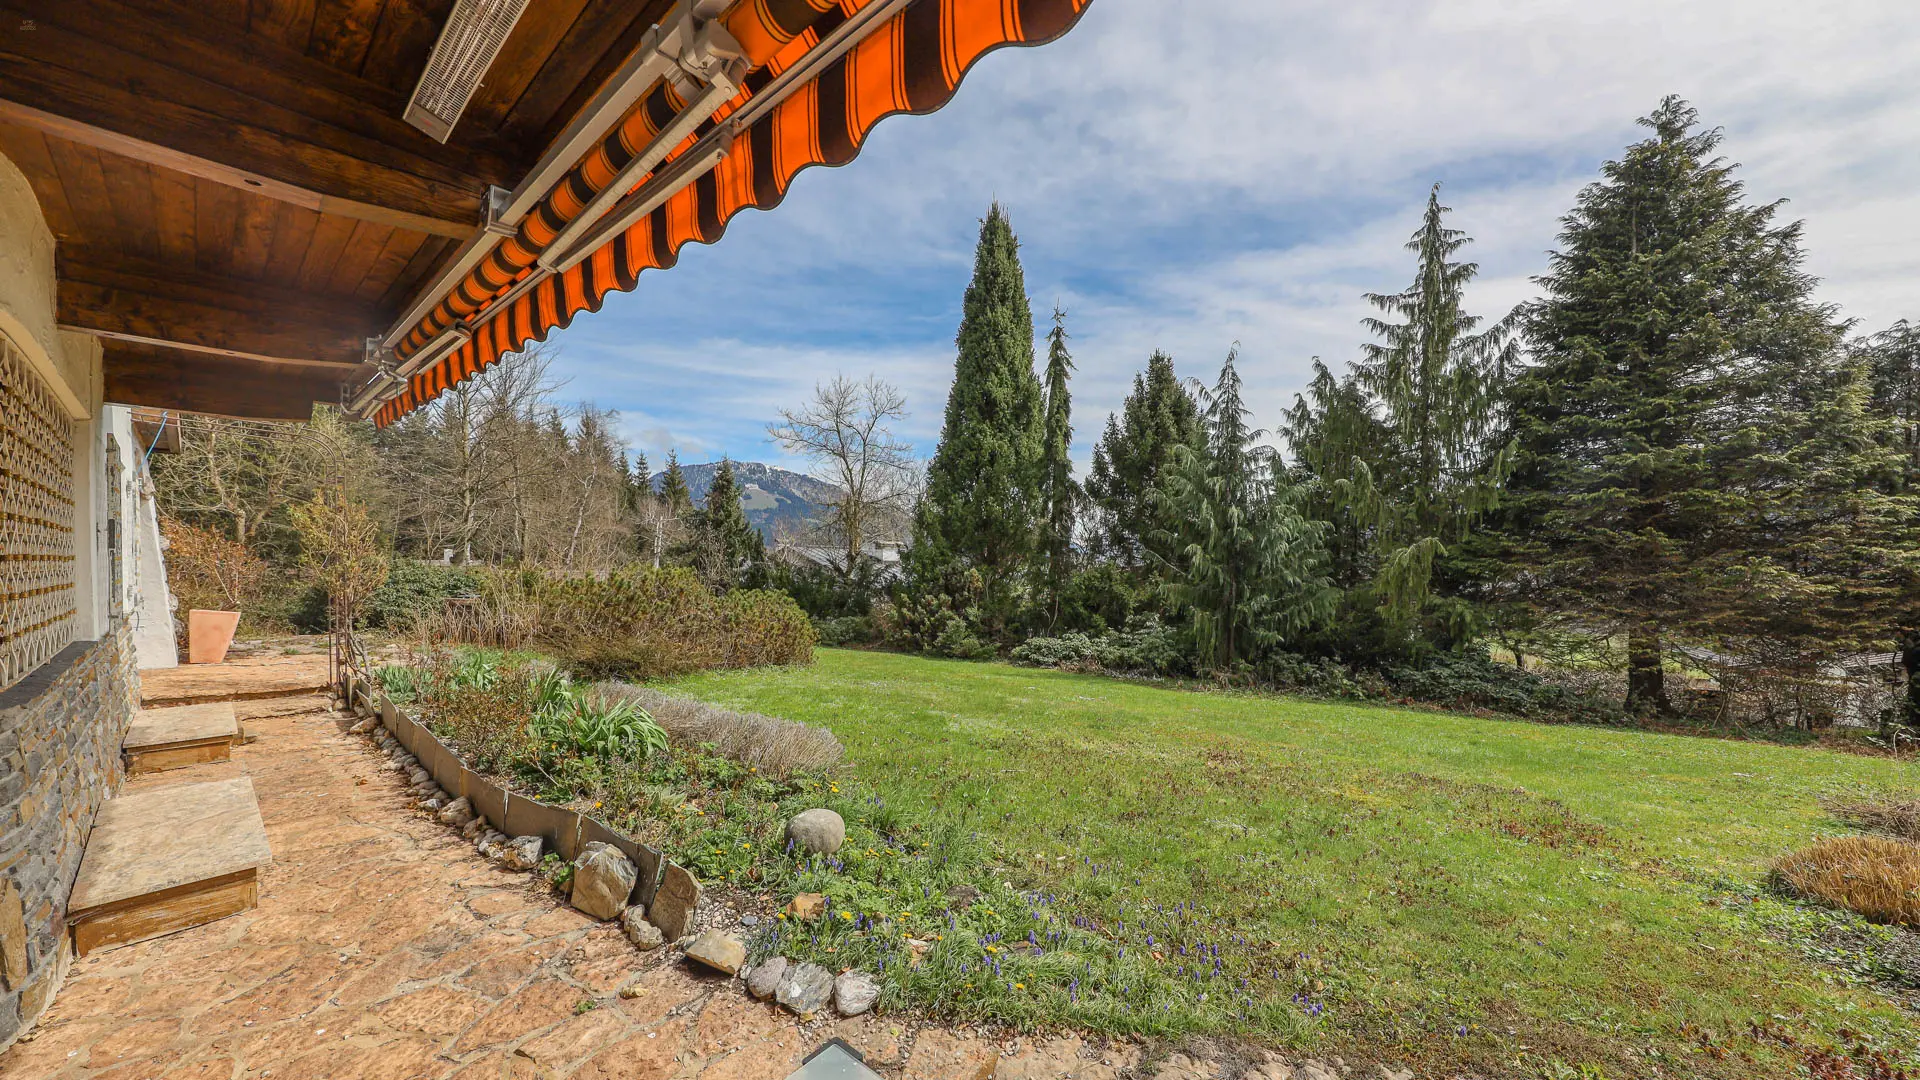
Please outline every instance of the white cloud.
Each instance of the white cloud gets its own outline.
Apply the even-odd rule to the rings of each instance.
[[[1210,376],[1230,341],[1240,340],[1259,422],[1275,423],[1316,353],[1336,364],[1355,354],[1366,290],[1395,290],[1411,275],[1403,244],[1435,179],[1483,270],[1470,306],[1496,317],[1527,296],[1574,192],[1642,131],[1632,123],[1671,91],[1687,96],[1725,136],[1754,199],[1790,198],[1785,214],[1805,218],[1810,270],[1824,279],[1823,296],[1872,329],[1915,311],[1911,283],[1920,273],[1920,118],[1920,43],[1907,2],[1678,2],[1674,0],[1356,0],[1335,6],[1298,0],[1097,0],[1072,35],[1039,51],[1009,50],[987,57],[942,114],[888,119],[850,167],[807,172],[775,213],[742,215],[716,249],[689,248],[680,265],[562,335],[571,390],[622,408],[636,439],[772,459],[764,423],[834,371],[877,372],[909,391],[913,437],[929,445],[937,432],[976,220],[995,196],[1011,204],[1040,321],[1056,297],[1070,309],[1078,363],[1076,420],[1083,451],[1153,347],[1173,351],[1185,374]]]

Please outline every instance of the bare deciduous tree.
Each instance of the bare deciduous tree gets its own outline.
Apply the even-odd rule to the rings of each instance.
[[[838,374],[830,381],[816,386],[812,399],[798,409],[781,409],[782,423],[769,426],[769,435],[787,451],[808,459],[817,478],[837,486],[841,493],[833,508],[831,528],[846,552],[843,572],[851,574],[876,521],[910,502],[915,474],[910,445],[895,438],[889,425],[907,417],[904,395],[896,388],[872,375],[860,381]]]

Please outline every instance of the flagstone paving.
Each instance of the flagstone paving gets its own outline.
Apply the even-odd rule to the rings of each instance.
[[[992,1078],[1112,1080],[1137,1059],[1129,1046],[1096,1049],[1071,1038],[1004,1043],[980,1034],[912,1026],[886,1016],[807,1024],[745,995],[737,980],[694,973],[669,950],[642,955],[617,930],[570,909],[528,875],[492,867],[453,832],[410,809],[397,776],[337,715],[315,710],[248,721],[251,744],[237,748],[233,760],[135,779],[125,790],[251,775],[276,861],[262,873],[259,906],[248,913],[155,940],[100,952],[76,962],[41,1025],[0,1057],[0,1077],[49,1080],[175,1078],[554,1080],[777,1080],[831,1036],[843,1037],[884,1073],[909,1080],[985,1080]]]

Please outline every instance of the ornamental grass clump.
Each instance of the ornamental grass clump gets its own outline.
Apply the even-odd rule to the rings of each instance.
[[[587,690],[589,698],[608,703],[623,703],[645,711],[677,744],[691,747],[710,745],[715,753],[753,768],[770,777],[782,780],[800,771],[822,771],[840,762],[845,750],[829,730],[755,713],[734,712],[691,699],[619,682],[601,682]]]
[[[1778,861],[1774,870],[1782,884],[1794,894],[1854,912],[1871,921],[1920,927],[1920,845],[1897,839],[1869,836],[1828,839]]]
[[[1903,800],[1889,797],[1830,803],[1828,809],[1838,817],[1857,828],[1903,838],[1912,841],[1920,841],[1920,799]]]

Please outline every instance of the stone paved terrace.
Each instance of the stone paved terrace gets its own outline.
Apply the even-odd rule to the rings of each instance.
[[[276,862],[263,874],[259,907],[248,913],[167,937],[92,954],[76,963],[42,1025],[0,1058],[5,1080],[316,1078],[514,1080],[778,1080],[832,1035],[846,1038],[886,1075],[914,1080],[1113,1080],[1138,1060],[1129,1045],[1097,1048],[1069,1038],[1009,1042],[876,1016],[807,1025],[744,994],[739,981],[693,973],[669,951],[641,954],[617,931],[569,909],[527,876],[492,867],[452,831],[409,809],[396,776],[363,738],[344,734],[342,718],[312,707],[301,713],[248,719],[251,741],[232,760],[132,780],[126,790],[249,774],[254,781]],[[1148,1071],[1163,1078],[1211,1075],[1178,1059]],[[1278,1062],[1248,1078],[1289,1076]]]

